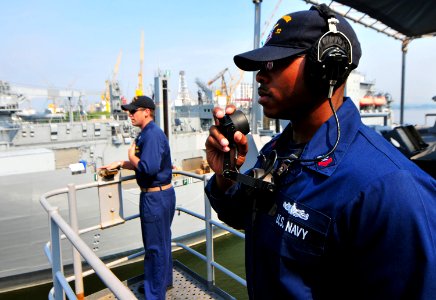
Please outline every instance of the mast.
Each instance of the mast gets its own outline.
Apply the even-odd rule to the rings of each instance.
[[[250,125],[252,134],[258,133],[257,125],[262,116],[261,106],[258,103],[258,95],[257,88],[258,84],[256,81],[256,75],[253,71],[253,81],[252,102],[251,123]],[[253,49],[257,49],[260,45],[260,22],[261,4],[262,0],[252,0],[255,6],[255,11],[254,34],[254,42]]]
[[[400,116],[400,125],[404,125],[404,107],[405,87],[405,71],[406,65],[405,67],[406,61],[406,55],[408,48],[408,47],[410,40],[411,39],[407,38],[406,39],[402,41],[402,59],[401,78],[401,97]]]

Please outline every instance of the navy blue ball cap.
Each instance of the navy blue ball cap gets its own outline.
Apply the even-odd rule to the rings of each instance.
[[[135,96],[130,104],[121,105],[121,108],[126,111],[131,111],[135,110],[139,108],[148,108],[154,110],[155,110],[155,105],[154,101],[150,98],[146,96]]]
[[[312,6],[309,10],[296,12],[288,14],[279,19],[268,36],[263,47],[234,56],[234,61],[237,67],[246,71],[253,71],[260,70],[265,62],[273,61],[282,59],[305,53],[312,47],[321,36],[329,30],[326,18],[322,16],[316,7]],[[354,31],[350,24],[341,15],[335,15],[336,19],[338,19],[337,30],[343,33],[349,39],[352,46],[352,68],[357,68],[361,54],[361,49],[360,44]]]

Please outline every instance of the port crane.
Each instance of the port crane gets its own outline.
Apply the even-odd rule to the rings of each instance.
[[[142,30],[141,35],[140,54],[140,69],[138,75],[138,85],[136,90],[135,93],[136,96],[140,96],[144,94],[143,87],[143,70],[144,52],[144,33]]]
[[[213,79],[209,80],[207,84],[209,87],[215,82],[219,79],[221,78],[221,86],[220,90],[217,90],[216,95],[218,96],[222,95],[226,97],[226,104],[230,104],[231,98],[235,91],[237,87],[238,87],[242,80],[244,75],[244,71],[240,70],[239,78],[235,79],[231,74],[227,67],[225,69],[218,73]],[[230,83],[228,84],[226,83],[225,76],[226,72],[230,78]]]
[[[118,55],[117,60],[112,73],[111,79],[105,81],[106,85],[105,91],[102,95],[102,100],[104,100],[105,104],[105,111],[110,113],[111,109],[111,94],[115,94],[110,90],[114,89],[118,89],[119,91],[119,86],[117,81],[117,77],[122,56],[122,49],[121,49]]]
[[[203,82],[198,78],[196,78],[195,82],[199,88],[198,95],[198,101],[202,103],[212,101],[213,97],[213,93],[211,89]]]
[[[225,95],[226,97],[230,97],[229,96],[225,79],[224,75],[228,70],[228,68],[225,68],[225,69],[218,73],[213,79],[209,80],[207,84],[208,84],[209,87],[216,81],[221,78],[221,89],[219,90],[217,95]]]

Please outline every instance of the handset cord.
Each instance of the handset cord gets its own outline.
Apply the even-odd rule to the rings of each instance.
[[[276,185],[272,182],[262,180],[266,177],[267,173],[270,173],[272,169],[267,172],[260,178],[254,178],[254,177],[239,173],[239,170],[232,170],[230,167],[230,152],[224,153],[223,170],[222,174],[224,177],[243,184],[247,185],[256,189],[272,192],[276,191]],[[324,159],[330,155],[334,152],[339,142],[340,138],[340,126],[338,118],[330,97],[328,97],[329,103],[336,121],[337,129],[337,138],[335,143],[333,147],[325,154],[313,159],[302,159],[298,158],[295,154],[287,157],[277,157],[274,159],[278,158],[288,160],[290,164],[292,161],[307,162],[311,162],[320,161]]]
[[[340,125],[338,117],[335,109],[332,103],[331,97],[328,98],[328,99],[330,107],[332,111],[335,118],[337,130],[337,137],[334,146],[326,153],[315,158],[311,159],[302,159],[293,154],[287,157],[276,157],[279,159],[287,159],[292,161],[307,162],[314,162],[321,161],[326,158],[330,156],[336,149],[338,145],[340,138]]]

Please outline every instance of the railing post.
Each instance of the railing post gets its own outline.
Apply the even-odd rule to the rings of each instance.
[[[206,236],[206,242],[207,274],[207,279],[209,287],[215,285],[215,276],[214,267],[211,265],[214,260],[213,237],[213,224],[210,222],[212,218],[211,206],[208,198],[204,195],[205,212]],[[206,187],[207,181],[207,176],[204,174],[203,179],[204,187]]]
[[[56,300],[65,299],[63,288],[56,275],[59,272],[63,273],[63,267],[61,253],[60,233],[59,228],[55,221],[53,220],[52,215],[59,212],[57,207],[49,211],[50,230],[51,240],[51,245],[52,267],[52,275],[54,290],[54,297]]]
[[[84,300],[84,289],[82,271],[81,257],[79,251],[74,247],[72,247],[73,262],[75,278],[75,292],[78,300]],[[68,184],[68,195],[69,211],[70,225],[73,231],[77,234],[79,233],[78,218],[77,209],[76,188],[74,184]]]

